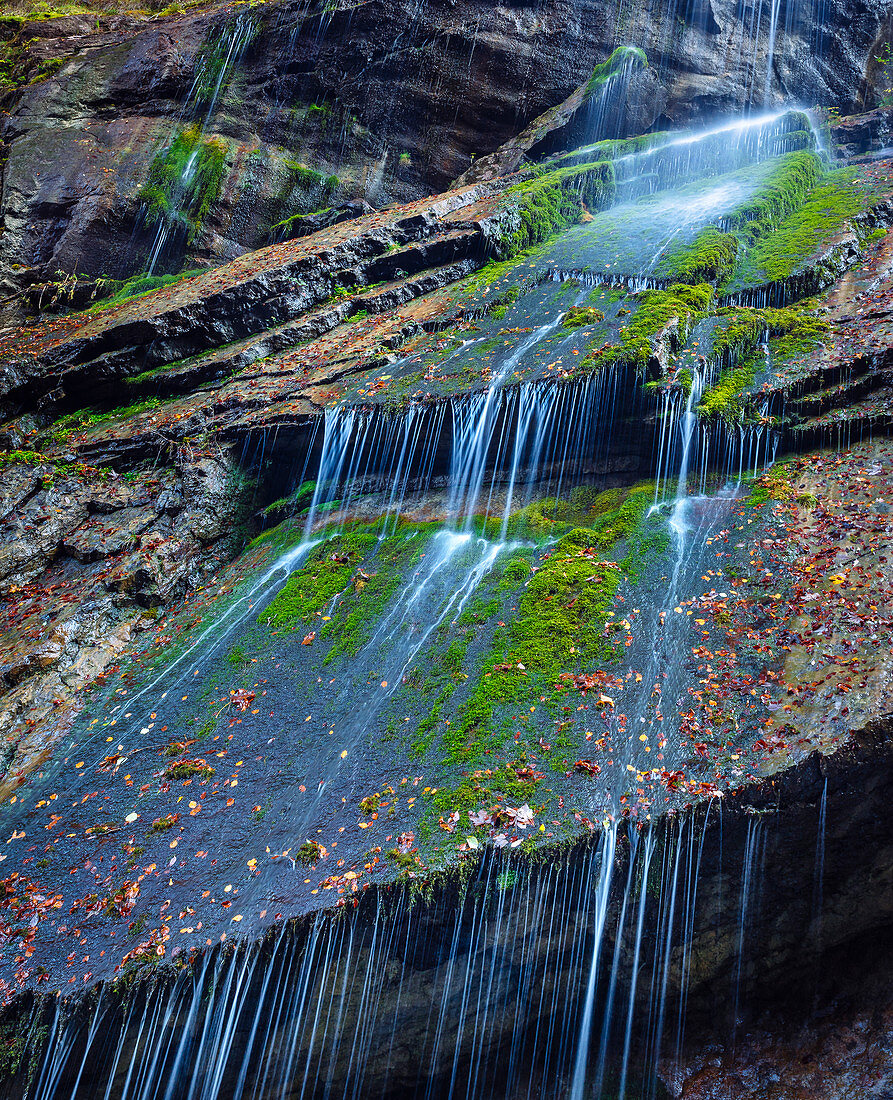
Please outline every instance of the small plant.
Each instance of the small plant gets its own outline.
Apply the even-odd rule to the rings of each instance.
[[[142,914],[129,924],[126,934],[128,938],[134,938],[142,934],[145,930],[147,919],[146,914]]]
[[[164,747],[164,754],[169,757],[181,756],[188,746],[194,743],[194,739],[181,741],[173,740]]]
[[[214,769],[207,764],[204,759],[180,760],[168,766],[163,773],[166,780],[181,780],[196,777],[203,779],[210,779],[215,773]]]
[[[376,793],[366,797],[359,803],[359,807],[362,813],[368,815],[373,813],[377,810],[381,800],[380,793]]]
[[[308,839],[294,852],[294,857],[296,862],[309,866],[314,864],[326,856],[327,852],[323,845],[314,840]]]
[[[164,834],[177,824],[180,818],[180,814],[169,814],[164,817],[156,819],[153,821],[148,831],[148,835]]]
[[[514,887],[519,879],[515,868],[508,868],[497,876],[496,882],[498,889],[503,891],[508,890]]]
[[[122,852],[128,857],[127,862],[127,869],[133,869],[139,861],[146,851],[142,846],[125,844],[122,847]]]
[[[249,659],[244,650],[238,646],[234,646],[228,654],[226,660],[231,666],[236,667],[249,663]]]
[[[402,870],[411,870],[417,865],[417,861],[416,857],[413,853],[401,851],[397,848],[393,848],[386,853],[388,859]]]

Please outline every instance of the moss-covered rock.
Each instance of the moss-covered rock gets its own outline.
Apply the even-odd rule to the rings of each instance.
[[[562,318],[562,324],[564,328],[572,329],[587,326],[601,322],[606,318],[604,312],[597,308],[584,306],[576,306],[567,311]]]
[[[226,171],[228,145],[222,138],[204,136],[200,125],[196,123],[177,130],[169,145],[157,153],[150,166],[147,179],[138,197],[145,204],[149,222],[162,222],[185,229],[187,242],[191,243],[198,235],[221,192]]]

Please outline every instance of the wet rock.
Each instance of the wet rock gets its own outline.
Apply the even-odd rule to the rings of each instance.
[[[212,457],[205,457],[180,469],[184,510],[178,523],[179,528],[185,528],[202,542],[209,542],[223,535],[232,519],[232,471],[224,462]]]
[[[0,430],[0,446],[10,451],[27,449],[27,441],[38,432],[40,426],[34,415],[26,414],[8,422]]]
[[[124,507],[114,513],[114,518],[106,521],[92,520],[67,535],[62,542],[63,551],[80,562],[91,562],[103,557],[108,557],[133,548],[138,543],[138,537],[150,527],[157,515],[154,509]]]
[[[83,689],[114,667],[139,632],[148,628],[157,613],[200,583],[233,539],[235,518],[243,509],[242,482],[224,453],[187,459],[175,470],[152,472],[132,480],[95,479],[88,470],[76,478],[57,479],[52,467],[8,466],[0,485],[4,519],[0,523],[0,572],[9,596],[0,606],[0,688],[4,690],[0,729],[7,774],[0,787],[10,789],[49,752],[56,738],[66,731],[83,703]],[[171,533],[172,517],[176,517],[178,533]]]
[[[890,147],[893,140],[893,107],[880,107],[872,111],[838,119],[831,128],[831,134],[843,154],[852,157],[876,154]]]
[[[16,659],[0,666],[0,674],[7,686],[13,686],[37,672],[52,666],[57,663],[63,651],[65,640],[57,637],[42,641],[26,652],[19,654]]]
[[[3,467],[3,475],[0,479],[0,517],[6,518],[12,512],[21,508],[27,500],[43,488],[43,476],[37,468],[30,466],[14,464],[10,464]]]
[[[364,200],[354,200],[326,210],[297,216],[294,220],[288,223],[282,239],[288,239],[308,235],[347,220],[367,215],[373,212],[373,207]]]
[[[119,511],[136,502],[132,498],[132,493],[126,485],[121,483],[99,484],[88,494],[85,502],[88,510],[91,514],[108,515]]]
[[[36,577],[56,556],[65,537],[87,518],[86,508],[75,482],[56,482],[27,495],[34,482],[26,482],[21,489],[23,496],[15,511],[7,513],[0,523],[0,579],[8,586],[22,585]]]
[[[183,496],[179,493],[167,490],[158,496],[156,504],[157,510],[162,513],[166,513],[170,515],[175,515],[182,511],[184,507]]]

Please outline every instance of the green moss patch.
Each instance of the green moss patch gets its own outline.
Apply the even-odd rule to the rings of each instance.
[[[606,61],[595,66],[585,89],[584,95],[588,99],[599,94],[611,78],[619,74],[625,69],[632,71],[639,68],[647,67],[647,54],[639,47],[622,46],[615,49]]]
[[[866,191],[855,182],[857,170],[845,168],[824,175],[794,209],[788,210],[778,201],[777,208],[786,216],[771,220],[745,258],[736,281],[744,284],[785,279],[818,254],[824,244],[850,219],[862,212],[867,202]],[[801,183],[794,191],[798,194],[806,182],[814,180],[813,172],[806,172]],[[805,159],[813,155],[802,153],[793,155]]]
[[[601,367],[620,362],[643,364],[653,355],[653,338],[676,319],[682,332],[687,331],[695,321],[706,314],[712,302],[713,290],[708,284],[696,285],[674,284],[664,290],[650,290],[639,293],[635,299],[636,307],[625,326],[619,330],[620,343],[598,347],[590,344],[589,353],[583,363],[590,367],[597,366]]]
[[[810,311],[806,302],[784,309],[748,309],[743,307],[720,310],[720,323],[713,333],[713,351],[720,355],[725,354],[731,364],[712,387],[703,394],[697,409],[699,415],[708,418],[721,418],[729,421],[740,420],[745,413],[748,400],[747,392],[766,363],[763,354],[752,351],[764,333],[770,335],[771,364],[778,375],[778,368],[796,364],[798,357],[808,356],[828,331],[828,323]]]
[[[156,398],[149,398],[144,400],[103,412],[90,409],[84,409],[65,415],[55,422],[50,431],[50,437],[55,440],[61,442],[71,438],[75,434],[88,430],[103,423],[115,420],[124,420],[161,406],[161,401]]]
[[[148,222],[161,222],[185,228],[187,243],[191,243],[199,234],[208,215],[220,196],[225,175],[228,145],[222,138],[204,138],[198,123],[179,129],[167,147],[157,153],[150,165],[147,179],[139,194],[139,200],[146,205]]]
[[[151,293],[159,288],[172,286],[182,281],[203,273],[204,269],[198,268],[174,274],[150,275],[145,273],[134,276],[122,283],[117,284],[117,289],[98,300],[90,306],[88,312],[96,312]]]
[[[616,188],[613,164],[609,161],[560,168],[508,188],[503,197],[506,208],[515,210],[517,222],[501,239],[498,246],[499,258],[503,260],[516,257],[526,249],[545,240],[557,232],[578,221],[585,210],[602,209],[613,201]]]
[[[725,282],[732,276],[738,252],[738,240],[732,235],[711,227],[701,232],[689,246],[678,249],[665,256],[658,265],[657,274],[684,283]]]
[[[600,310],[593,307],[581,306],[576,306],[567,311],[562,318],[562,327],[572,329],[599,323],[605,319],[605,314]]]
[[[268,624],[275,630],[295,629],[316,617],[333,598],[346,589],[366,555],[378,541],[375,534],[352,533],[327,540],[311,552],[310,558],[302,567],[291,574],[282,589],[259,617],[260,622]]]

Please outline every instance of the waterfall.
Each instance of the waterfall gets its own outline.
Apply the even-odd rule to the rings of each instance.
[[[587,1090],[587,1083],[590,1077],[589,1050],[593,1021],[595,997],[612,874],[616,839],[616,827],[605,830],[605,838],[602,850],[597,884],[594,889],[595,899],[595,910],[593,926],[591,932],[593,944],[576,1052],[569,1096],[571,1100],[583,1100]]]
[[[194,786],[177,798],[175,814],[203,811],[200,826],[223,837],[217,870],[196,869],[173,843],[143,871],[147,891],[207,879],[227,907],[238,871],[244,915],[262,912],[245,939],[229,923],[201,929],[194,910],[176,905],[160,919],[157,957],[173,964],[154,982],[154,959],[131,986],[128,971],[79,998],[35,999],[25,1044],[37,1070],[27,1100],[376,1100],[586,1100],[596,1096],[656,1100],[661,1058],[683,1052],[690,981],[699,961],[697,940],[724,876],[715,870],[706,903],[701,882],[707,833],[721,817],[711,760],[681,789],[682,768],[709,755],[683,725],[700,673],[692,671],[694,596],[727,585],[716,549],[747,474],[770,466],[780,441],[770,397],[748,398],[756,419],[707,421],[700,403],[728,363],[713,351],[667,365],[647,346],[638,365],[582,366],[532,380],[523,370],[542,344],[555,365],[574,343],[565,315],[597,285],[660,289],[659,261],[673,243],[750,193],[722,182],[693,197],[671,190],[771,159],[793,131],[781,113],[669,138],[616,162],[619,203],[660,195],[648,209],[663,220],[637,268],[605,275],[555,266],[537,279],[578,282],[497,333],[502,347],[463,392],[392,407],[370,395],[327,405],[307,445],[300,478],[284,486],[296,512],[257,553],[256,573],[241,579],[157,670],[133,672],[76,744],[87,770],[72,780],[53,762],[46,771],[72,807],[113,749],[149,759],[154,788],[125,819],[153,837],[174,824],[151,801],[167,774],[165,755],[199,740],[199,719],[175,703],[202,689],[218,711],[201,752],[219,762],[220,803],[241,780],[242,760],[273,761],[251,818],[230,826],[221,807],[207,812]],[[528,669],[509,651],[487,650],[549,562],[584,564],[582,586],[603,584],[606,620],[598,655],[535,681],[528,715],[499,677],[527,677]],[[397,705],[415,692],[428,729],[448,729],[437,749],[461,775],[464,802],[426,826],[442,844],[428,867],[413,855],[415,839],[380,792],[406,786],[409,804],[436,793],[437,774],[404,774],[424,753],[413,744],[401,758],[392,727],[417,715]],[[766,847],[762,818],[753,816],[732,856],[741,878],[727,1000],[743,1019]],[[654,548],[605,536],[591,522],[602,495],[646,478]],[[251,33],[249,16],[239,16],[196,79],[191,102],[203,132]],[[341,571],[309,617],[268,626],[265,612],[334,563]],[[518,514],[545,501],[567,503],[578,489],[592,490],[566,525],[545,523],[536,538],[518,535]],[[549,815],[551,788],[524,803],[517,793],[546,758],[559,783],[568,778],[568,831]],[[389,875],[364,880],[344,853],[344,831],[374,828],[365,871],[390,859]],[[401,567],[372,608],[353,598],[375,579],[376,554],[398,545]],[[266,667],[235,658],[221,679],[230,644],[264,634]],[[422,694],[423,670],[441,660],[438,674],[460,702],[442,715],[438,696]],[[821,798],[813,919],[821,919],[826,796]],[[507,713],[473,704],[474,676],[488,680]],[[506,761],[490,753],[497,736],[520,739],[538,734]],[[452,630],[467,623],[467,639],[450,668],[444,660]],[[227,747],[257,713],[256,732],[229,762]],[[564,593],[558,578],[539,613],[580,600]],[[458,363],[484,336],[462,342],[439,363]],[[336,633],[350,615],[362,620],[350,647]],[[523,820],[516,837],[494,826],[510,814]],[[487,778],[501,767],[506,784],[494,798]],[[610,635],[623,622],[629,640],[611,650]],[[181,191],[197,167],[195,152],[185,163]],[[627,554],[629,577],[608,557]],[[501,584],[508,564],[523,580]],[[393,357],[393,378],[412,363]],[[765,370],[772,368],[767,332],[763,340]],[[348,544],[362,527],[363,554]],[[637,802],[639,785],[660,794]],[[772,2],[772,43],[781,10]],[[161,226],[151,262],[164,250]],[[563,731],[577,721],[579,744]]]
[[[156,161],[170,151],[183,126],[191,123],[192,139],[195,146],[176,178],[166,181],[168,191],[163,210],[156,219],[158,223],[145,267],[146,275],[153,275],[169,243],[181,225],[184,209],[188,207],[201,153],[201,143],[210,125],[222,95],[258,28],[257,16],[249,12],[240,12],[211,35],[197,59],[192,83],[178,118],[179,128],[169,140],[167,148],[156,155]]]

